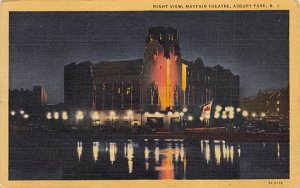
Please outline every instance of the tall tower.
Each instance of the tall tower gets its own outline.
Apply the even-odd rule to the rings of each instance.
[[[144,67],[144,72],[147,76],[145,77],[149,85],[155,85],[157,90],[158,96],[158,105],[160,108],[160,110],[172,109],[179,105],[180,105],[181,83],[181,71],[180,50],[177,29],[169,27],[164,27],[160,26],[158,27],[154,27],[148,28],[148,35],[147,33]]]

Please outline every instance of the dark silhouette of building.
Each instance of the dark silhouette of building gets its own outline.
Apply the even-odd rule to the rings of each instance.
[[[250,97],[246,98],[242,98],[240,103],[240,107],[250,112],[254,112],[258,114],[263,113],[261,112],[265,113],[267,117],[283,117],[287,118],[289,115],[289,87],[286,88],[264,91],[259,90],[258,94],[255,97],[251,98]]]
[[[92,63],[91,63],[87,61],[78,64],[74,63],[69,64],[64,67],[64,102],[67,109],[77,110],[80,109],[92,109],[93,107],[93,88],[92,67]]]
[[[184,95],[184,104],[192,109],[196,108],[212,99],[215,105],[220,105],[224,107],[229,106],[237,107],[239,104],[239,76],[232,73],[229,69],[225,69],[221,66],[217,65],[213,67],[205,67],[205,66],[201,58],[198,58],[191,62],[184,60],[182,60],[183,65],[186,66],[183,71],[183,77],[186,77],[186,85]]]
[[[47,104],[47,94],[46,89],[40,86],[33,86],[33,90],[31,91],[27,89],[28,90],[19,89],[9,90],[9,107],[10,111],[14,111],[17,113],[21,112],[19,111],[24,111],[24,113],[29,114],[31,118],[32,117],[39,117],[41,114],[44,108]]]

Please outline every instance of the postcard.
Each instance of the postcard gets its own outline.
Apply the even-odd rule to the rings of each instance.
[[[299,187],[300,174],[299,153],[299,78],[300,70],[299,53],[299,1],[240,1],[225,0],[211,1],[206,0],[188,1],[146,1],[142,3],[136,0],[82,1],[7,1],[1,2],[1,85],[0,100],[1,104],[0,187],[141,187],[200,187]]]

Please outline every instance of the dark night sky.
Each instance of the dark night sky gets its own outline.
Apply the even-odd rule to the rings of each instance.
[[[287,11],[230,11],[224,12],[196,11],[194,12],[62,12],[10,13],[10,89],[20,88],[31,89],[33,85],[43,85],[48,91],[48,103],[63,102],[63,66],[72,62],[78,62],[89,60],[94,63],[103,60],[113,60],[142,58],[145,47],[145,41],[148,27],[161,25],[174,27],[178,29],[180,39],[181,53],[183,58],[190,60],[200,57],[204,60],[205,65],[212,66],[218,64],[230,69],[235,74],[240,74],[241,96],[253,96],[260,90],[286,87],[288,83],[288,21],[289,17]]]

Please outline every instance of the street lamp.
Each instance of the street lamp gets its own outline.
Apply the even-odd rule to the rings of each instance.
[[[116,114],[116,112],[114,111],[110,111],[109,114],[111,117],[115,116]]]
[[[245,117],[249,116],[248,115],[248,111],[244,110],[242,112],[242,116]]]
[[[26,119],[30,118],[29,117],[29,115],[28,114],[24,114],[23,118],[24,117]]]
[[[222,119],[227,119],[227,115],[226,114],[222,114]]]
[[[15,111],[11,111],[10,115],[11,114],[13,116],[15,116],[16,112],[15,114]]]
[[[182,111],[183,111],[185,114],[188,110],[185,106]]]
[[[180,116],[179,112],[176,111],[174,114],[177,118],[178,117]]]
[[[20,114],[23,115],[24,115],[25,111],[24,113],[24,110],[20,110]]]
[[[68,119],[68,115],[66,111],[63,111],[62,114],[62,118],[63,120],[67,120]]]
[[[219,112],[223,109],[222,108],[220,105],[217,105],[215,108],[216,111]]]
[[[131,110],[128,110],[127,113],[127,117],[128,117],[130,121],[130,125],[132,125],[133,113],[135,113]]]
[[[261,112],[261,117],[264,117],[262,118],[266,117],[266,113],[265,112]]]
[[[179,113],[180,117],[180,123],[182,127],[183,125],[183,120],[184,112],[181,112]]]
[[[128,116],[132,116],[133,115],[133,111],[132,110],[128,110],[127,113]]]
[[[111,124],[113,127],[113,122],[114,118],[117,118],[115,117],[116,113],[115,111],[110,111],[109,114],[109,119],[111,120]]]
[[[241,108],[237,107],[239,108],[236,108],[237,113],[238,112],[241,112]]]
[[[170,118],[173,114],[173,113],[169,111],[167,114]]]
[[[255,118],[257,114],[254,112],[252,114],[253,119],[254,118]]]
[[[220,117],[220,113],[215,113],[214,116],[215,119],[218,119]]]
[[[91,117],[93,121],[94,119],[94,121],[98,119],[99,119],[99,114],[95,111],[93,113],[92,111]]]
[[[59,119],[59,113],[58,112],[54,112],[53,117],[54,115],[54,119],[57,119],[55,120]]]
[[[76,114],[76,119],[78,120],[82,120],[84,118],[83,113],[82,111],[77,111]]]
[[[190,126],[190,122],[193,121],[193,116],[189,115],[188,118],[189,124]]]
[[[46,117],[48,120],[52,119],[52,115],[51,112],[48,112],[46,116]]]

